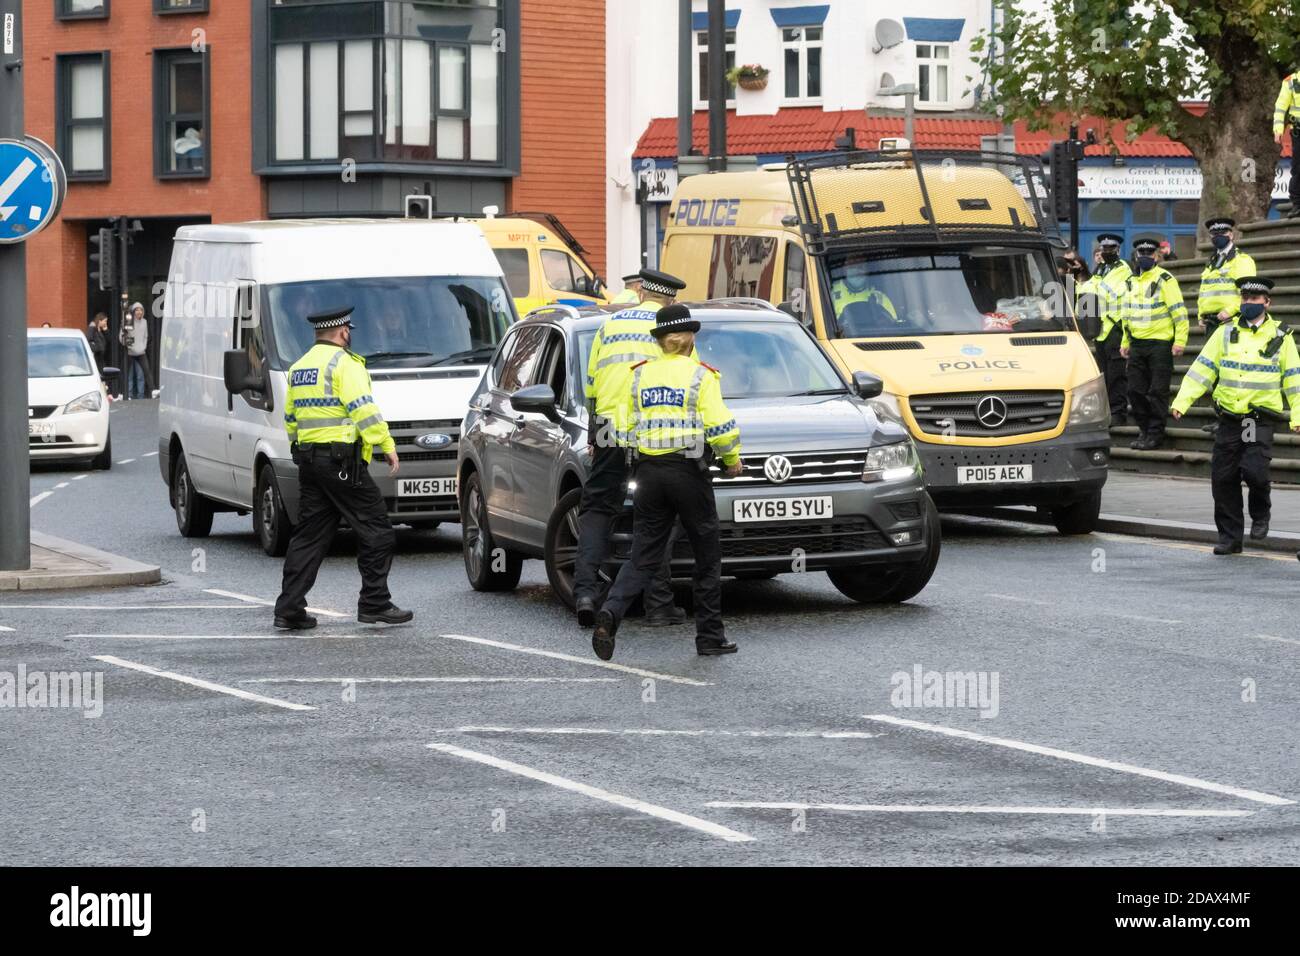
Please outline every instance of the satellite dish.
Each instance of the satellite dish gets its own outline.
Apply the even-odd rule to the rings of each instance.
[[[895,81],[891,73],[886,72],[881,75],[878,87],[878,90],[885,90],[892,89],[895,85]]]
[[[903,42],[906,35],[903,25],[896,20],[886,18],[878,21],[875,28],[876,45],[873,49],[872,53],[879,53],[883,49],[893,48]]]

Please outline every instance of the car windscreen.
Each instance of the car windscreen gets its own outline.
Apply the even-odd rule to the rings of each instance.
[[[1053,263],[1045,251],[985,246],[960,249],[912,250],[896,253],[852,252],[827,258],[830,296],[838,337],[853,338],[1046,331],[1058,331],[1073,328]]]
[[[313,346],[314,332],[305,316],[352,305],[352,351],[365,357],[370,368],[444,366],[487,362],[514,317],[512,302],[499,277],[413,276],[334,279],[263,286],[263,322],[269,316],[275,347],[274,368],[285,369]]]
[[[74,338],[38,337],[28,337],[28,378],[50,378],[84,376],[94,374],[85,343]]]

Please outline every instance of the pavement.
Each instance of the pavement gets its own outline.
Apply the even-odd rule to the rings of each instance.
[[[219,514],[209,539],[180,538],[156,467],[156,403],[113,408],[115,469],[69,482],[73,469],[35,472],[33,522],[40,531],[160,565],[161,585],[0,598],[0,738],[5,740],[6,792],[0,802],[0,856],[9,864],[407,865],[1286,865],[1300,854],[1300,768],[1294,731],[1300,720],[1300,637],[1285,599],[1300,575],[1293,557],[1255,550],[1225,561],[1201,544],[1106,533],[1070,538],[1030,523],[946,516],[941,562],[929,587],[903,606],[865,607],[843,598],[820,573],[724,584],[727,626],[741,653],[725,658],[696,657],[689,628],[646,629],[629,620],[610,663],[595,659],[586,634],[551,595],[541,562],[528,561],[516,591],[484,595],[467,587],[457,526],[402,532],[390,582],[397,602],[416,611],[414,624],[389,629],[357,625],[355,553],[348,535],[339,537],[311,595],[321,626],[292,636],[270,628],[280,564],[260,552],[248,517]],[[19,708],[12,688],[30,688]]]
[[[87,588],[155,584],[161,580],[161,569],[157,566],[135,561],[33,530],[31,537],[30,568],[17,571],[0,571],[0,591]]]

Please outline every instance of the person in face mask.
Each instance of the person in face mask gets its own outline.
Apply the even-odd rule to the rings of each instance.
[[[1171,408],[1174,418],[1179,420],[1204,393],[1213,387],[1212,398],[1219,421],[1212,457],[1212,490],[1219,541],[1213,554],[1224,555],[1242,552],[1244,527],[1241,488],[1243,480],[1248,489],[1252,541],[1267,537],[1270,514],[1270,481],[1269,470],[1275,426],[1287,426],[1300,433],[1300,356],[1291,333],[1268,314],[1273,280],[1251,275],[1236,280],[1241,302],[1235,321],[1227,323],[1212,336],[1185,377]],[[1284,403],[1291,408],[1289,418],[1284,412]]]
[[[857,302],[874,303],[879,317],[897,322],[897,312],[890,298],[882,291],[873,286],[867,257],[859,253],[847,257],[841,276],[833,280],[831,286],[831,296],[837,319],[841,316],[850,305]],[[845,336],[852,337],[866,330],[849,327],[847,323],[841,330]],[[880,322],[870,322],[873,328],[879,327]],[[883,310],[883,317],[878,311]]]
[[[1121,256],[1122,237],[1112,232],[1098,236],[1099,261],[1091,281],[1091,291],[1095,294],[1101,325],[1096,344],[1096,360],[1104,375],[1113,425],[1126,425],[1128,421],[1128,389],[1126,360],[1121,354],[1123,330],[1121,319],[1121,305],[1127,281],[1133,273],[1129,265]]]
[[[1220,215],[1205,222],[1214,249],[1202,273],[1197,302],[1198,325],[1204,329],[1208,340],[1222,323],[1230,320],[1236,312],[1240,300],[1237,287],[1238,278],[1257,275],[1256,264],[1252,257],[1235,246],[1235,219]]]
[[[1188,316],[1178,281],[1155,260],[1159,244],[1150,238],[1134,242],[1136,272],[1126,281],[1121,308],[1122,325],[1121,354],[1128,362],[1129,399],[1140,435],[1129,447],[1139,450],[1153,450],[1164,444],[1169,386],[1172,378],[1174,356],[1183,355],[1189,332]]]

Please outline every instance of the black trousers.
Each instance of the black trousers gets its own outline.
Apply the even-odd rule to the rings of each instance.
[[[389,521],[384,500],[368,471],[363,468],[359,486],[353,487],[350,479],[339,479],[340,465],[321,457],[299,464],[300,512],[284,563],[282,591],[276,603],[275,614],[279,617],[295,617],[305,612],[307,595],[312,587],[341,520],[346,521],[357,536],[357,562],[362,581],[358,605],[359,611],[369,613],[383,611],[392,603],[387,581],[397,538]]]
[[[1243,480],[1247,486],[1249,514],[1253,520],[1266,520],[1270,517],[1271,493],[1269,466],[1272,456],[1274,429],[1273,423],[1257,419],[1221,415],[1213,449],[1211,467],[1215,522],[1220,538],[1236,542],[1242,541],[1245,530],[1241,486]]]
[[[628,562],[623,565],[603,606],[620,623],[632,603],[664,565],[670,549],[674,524],[679,518],[693,548],[695,569],[693,583],[697,641],[717,642],[724,638],[721,604],[721,555],[718,518],[712,484],[708,472],[700,470],[697,459],[688,459],[680,454],[642,457],[636,468],[635,514],[632,553]]]
[[[575,562],[575,597],[598,600],[600,591],[599,570],[608,557],[614,523],[622,513],[625,500],[625,489],[629,478],[626,449],[616,446],[598,444],[595,449],[591,470],[583,490],[579,519],[579,537]],[[674,607],[675,599],[671,587],[671,553],[669,549],[659,570],[645,586],[644,607],[647,615],[667,612]],[[602,420],[596,419],[591,427],[598,430]]]
[[[1120,323],[1117,321],[1106,338],[1097,340],[1095,344],[1095,358],[1104,378],[1112,418],[1126,416],[1128,408],[1128,396],[1127,363],[1120,353],[1123,331]]]
[[[1171,399],[1169,392],[1173,369],[1172,341],[1132,339],[1127,371],[1129,400],[1138,426],[1142,435],[1150,439],[1162,440],[1165,433],[1168,410]]]

